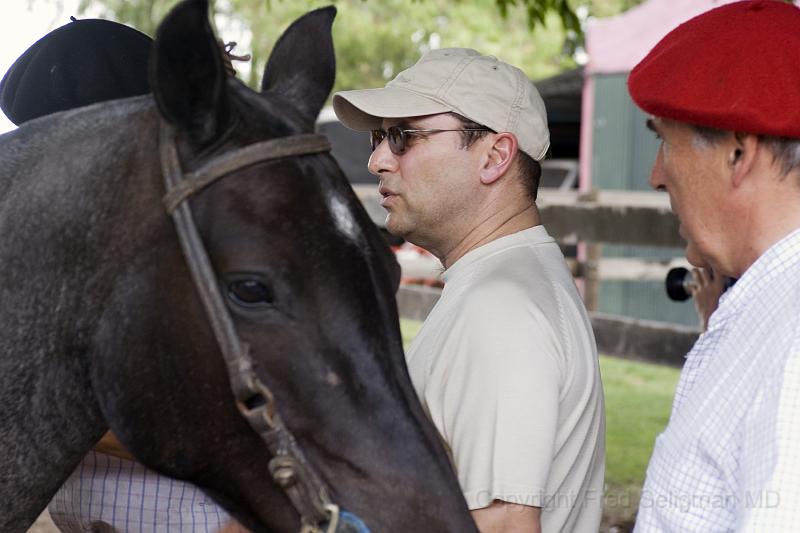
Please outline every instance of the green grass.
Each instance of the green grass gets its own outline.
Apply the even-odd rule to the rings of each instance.
[[[679,370],[659,365],[632,361],[601,355],[600,364],[605,395],[606,427],[606,496],[605,509],[611,522],[629,520],[635,512],[648,463],[656,436],[662,431],[668,421],[674,391],[678,380]],[[405,347],[414,338],[421,326],[420,322],[402,319],[401,328]]]
[[[672,399],[679,374],[679,370],[658,365],[631,361],[601,355],[600,365],[605,394],[607,433],[607,467],[606,482],[611,485],[628,485],[632,483],[641,483],[653,446],[655,437],[662,431],[668,421]]]
[[[421,327],[422,323],[418,321],[401,318],[400,323],[401,330],[404,348],[407,349],[409,344],[417,334]]]
[[[631,361],[601,355],[600,364],[605,395],[606,431],[606,485],[604,507],[604,524],[619,524],[631,521],[635,516],[647,467],[656,436],[666,427],[671,409],[672,400],[679,375],[679,370],[659,365]]]

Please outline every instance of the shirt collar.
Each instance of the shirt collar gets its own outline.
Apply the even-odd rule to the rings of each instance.
[[[765,251],[744,273],[737,281],[735,285],[723,294],[719,303],[720,315],[734,312],[751,299],[753,291],[769,291],[771,286],[776,286],[770,282],[800,263],[800,227],[778,241]]]

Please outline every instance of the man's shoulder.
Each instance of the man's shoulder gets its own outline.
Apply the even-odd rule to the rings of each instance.
[[[581,312],[582,303],[573,279],[562,256],[543,255],[537,251],[524,248],[511,250],[487,258],[454,286],[452,292],[446,287],[443,297],[453,311],[466,316],[475,315],[482,317],[490,310],[495,313],[495,319],[507,319],[511,317],[526,317],[530,319],[554,316],[564,312],[566,308],[575,308],[575,312]]]
[[[493,269],[489,271],[480,271],[469,282],[462,285],[456,290],[450,291],[446,288],[442,296],[442,313],[480,331],[485,327],[491,328],[502,323],[509,323],[538,318],[544,315],[547,308],[555,309],[555,297],[552,293],[552,287],[545,284],[537,284],[531,277],[536,276],[536,272],[520,273]]]
[[[459,292],[461,298],[480,301],[496,295],[518,299],[530,299],[532,295],[551,292],[555,287],[573,283],[565,261],[558,249],[544,251],[535,246],[526,246],[522,245],[497,251],[483,258],[460,276],[456,284],[462,288]]]

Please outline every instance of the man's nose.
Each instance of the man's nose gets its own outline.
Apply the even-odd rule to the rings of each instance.
[[[665,190],[666,181],[665,178],[665,172],[663,162],[663,146],[660,146],[657,153],[651,172],[649,183],[652,188],[658,190]]]
[[[397,171],[398,163],[398,158],[390,150],[388,141],[385,137],[372,153],[369,159],[368,166],[369,171],[374,175],[379,177],[384,173],[392,173]]]

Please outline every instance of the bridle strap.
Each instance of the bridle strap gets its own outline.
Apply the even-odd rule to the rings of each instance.
[[[164,198],[164,203],[168,213],[172,213],[177,206],[187,198],[222,177],[236,170],[267,160],[325,152],[329,152],[331,148],[329,141],[325,136],[316,134],[304,134],[273,139],[246,146],[213,159],[199,169],[186,174],[180,182],[175,184],[167,193]]]
[[[254,372],[248,345],[241,341],[220,290],[219,284],[196,226],[187,198],[216,180],[238,169],[260,162],[278,158],[323,152],[331,149],[327,139],[319,135],[301,135],[262,142],[239,149],[211,161],[193,173],[183,176],[172,127],[162,120],[159,135],[159,147],[162,171],[167,192],[163,200],[174,222],[185,258],[227,367],[230,385],[238,408],[250,425],[266,443],[272,456],[269,466],[273,479],[284,491],[300,515],[303,532],[334,531],[339,517],[339,508],[332,503],[323,484],[306,460],[294,437],[286,427],[278,413],[273,394]]]

